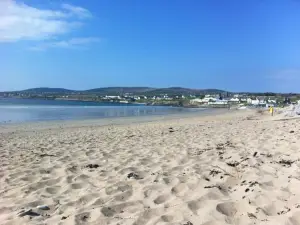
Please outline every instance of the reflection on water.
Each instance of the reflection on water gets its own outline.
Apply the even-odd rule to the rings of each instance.
[[[12,99],[0,99],[0,123],[8,122],[12,123],[16,122],[39,121],[64,120],[92,119],[103,118],[123,117],[138,116],[161,115],[192,112],[199,111],[199,109],[188,109],[172,107],[159,107],[139,105],[125,105],[114,103],[105,103],[83,102],[56,101],[50,100],[34,100]]]

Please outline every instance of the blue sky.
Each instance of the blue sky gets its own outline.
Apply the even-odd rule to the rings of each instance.
[[[110,86],[141,86],[164,87],[178,86],[194,88],[217,88],[233,91],[257,91],[300,92],[299,84],[300,80],[300,1],[294,0],[129,0],[67,0],[0,0],[0,91],[24,89],[34,87],[62,87],[72,89],[85,89]]]

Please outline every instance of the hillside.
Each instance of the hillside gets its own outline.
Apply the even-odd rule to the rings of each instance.
[[[55,88],[39,87],[41,88],[36,88],[28,89],[20,91],[19,92],[34,94],[57,94],[70,93],[75,92],[77,91],[61,88]]]
[[[40,88],[35,88],[24,90],[19,92],[23,93],[32,94],[68,94],[72,93],[89,94],[104,96],[105,95],[122,95],[127,93],[135,95],[145,95],[149,96],[166,94],[171,96],[178,95],[191,95],[189,94],[196,95],[203,94],[222,93],[226,91],[215,89],[193,89],[178,87],[162,88],[140,87],[113,87],[99,88],[79,91],[77,90],[72,90],[61,88],[46,88],[42,87]]]
[[[171,96],[174,95],[199,95],[206,94],[219,93],[223,93],[226,91],[215,89],[192,89],[177,87],[169,87],[171,88],[167,88],[155,89],[147,92],[146,95],[155,95],[166,94]]]
[[[132,93],[137,94],[144,93],[150,91],[155,90],[155,88],[145,87],[105,87],[107,88],[102,88],[90,89],[83,92],[88,93],[94,93],[100,95],[118,95],[128,93]]]

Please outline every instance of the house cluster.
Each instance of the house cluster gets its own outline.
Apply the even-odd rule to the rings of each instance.
[[[106,100],[110,100],[114,101],[115,100],[128,101],[132,101],[149,100],[172,100],[176,99],[185,98],[185,96],[183,95],[181,96],[171,97],[166,94],[165,94],[154,96],[137,95],[125,94],[126,95],[118,96],[106,96],[100,97],[101,99]]]
[[[159,96],[154,96],[150,98],[153,100],[173,100],[173,98],[168,96],[169,95],[163,95]]]
[[[205,95],[205,97],[203,98],[196,98],[191,100],[192,105],[193,104],[210,105],[223,105],[244,104],[256,106],[267,107],[273,106],[277,104],[277,100],[275,99],[268,98],[264,97],[254,97],[234,95],[231,97],[223,97],[219,95]]]
[[[29,97],[32,95],[30,94],[23,93],[19,93],[11,92],[13,93],[8,93],[2,92],[0,96],[7,97],[12,97],[10,98],[16,97],[20,97],[24,98]],[[35,96],[44,96],[41,94],[37,95]]]
[[[300,95],[282,95],[258,94],[260,96],[255,96],[255,94],[244,94],[246,93],[238,94],[224,93],[200,95],[196,95],[188,94],[182,95],[182,93],[171,94],[157,93],[150,95],[128,93],[105,95],[100,96],[96,94],[76,93],[61,94],[45,93],[34,93],[12,92],[0,92],[0,97],[30,98],[54,99],[63,100],[82,100],[112,102],[128,103],[149,104],[155,103],[162,104],[172,104],[176,105],[179,101],[179,103],[188,105],[188,101],[192,106],[208,106],[225,107],[228,105],[248,105],[256,107],[268,107],[282,105],[297,104],[297,100],[300,99]]]
[[[277,104],[277,100],[268,98],[270,99],[261,98],[257,97],[259,98],[247,98],[247,104],[255,106],[273,106]]]

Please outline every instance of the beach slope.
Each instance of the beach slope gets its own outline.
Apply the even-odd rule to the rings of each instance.
[[[149,224],[202,225],[241,224],[300,225],[300,174],[299,170],[300,144],[299,120],[270,120],[268,116],[263,116],[247,111],[223,115],[168,119],[150,122],[101,126],[84,125],[80,124],[70,127],[58,124],[45,128],[32,125],[30,129],[3,128],[0,132],[0,153],[1,161],[0,184],[0,224],[127,224],[144,225]]]

